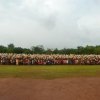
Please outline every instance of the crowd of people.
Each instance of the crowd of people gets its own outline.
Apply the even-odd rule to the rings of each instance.
[[[49,55],[43,54],[13,54],[1,53],[0,56],[0,65],[68,65],[66,64],[71,65],[73,64],[78,65],[100,65],[100,55],[73,55],[75,54],[65,55],[53,54]]]

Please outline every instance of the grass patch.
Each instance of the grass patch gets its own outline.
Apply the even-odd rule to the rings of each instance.
[[[23,78],[33,78],[37,79],[37,78],[41,79],[39,78],[46,79],[62,78],[67,77],[100,77],[100,65],[95,65],[97,66],[91,65],[52,65],[48,66],[46,65],[38,66],[40,65],[36,66],[37,65],[31,66],[12,66],[8,65],[10,66],[6,65],[7,66],[0,65],[0,78],[8,77],[12,77],[16,78],[14,77]]]

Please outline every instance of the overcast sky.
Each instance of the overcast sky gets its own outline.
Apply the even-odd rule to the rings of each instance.
[[[0,45],[5,45],[5,46],[10,43],[14,43],[16,47],[17,46],[28,47],[28,48],[34,45],[44,45],[44,47],[49,48],[71,48],[76,47],[81,45],[84,46],[88,44],[89,45],[100,45],[100,0],[0,0]]]

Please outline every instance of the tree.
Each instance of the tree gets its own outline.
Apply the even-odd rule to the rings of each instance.
[[[19,47],[15,47],[14,49],[14,53],[21,54],[19,53],[23,53],[24,49],[23,51],[23,48]]]
[[[41,54],[45,52],[43,45],[39,45],[35,46],[32,46],[31,49],[33,53],[37,54]]]
[[[54,49],[53,53],[56,54],[60,53],[58,52],[60,51],[56,48],[57,49]]]
[[[7,49],[8,53],[14,53],[14,47],[15,49],[14,43],[13,45],[12,43],[8,45],[8,51]]]
[[[24,48],[23,51],[23,53],[28,54],[32,54],[32,51],[30,49]]]
[[[0,45],[0,53],[4,53],[7,52],[7,47]]]
[[[53,50],[49,48],[46,50],[45,49],[45,54],[52,54],[53,52]]]

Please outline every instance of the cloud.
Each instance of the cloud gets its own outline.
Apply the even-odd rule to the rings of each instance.
[[[85,45],[89,44],[92,45],[99,44],[100,30],[100,19],[99,21],[100,15],[100,4],[99,0],[51,0],[5,0],[1,0],[0,3],[0,38],[1,38],[0,42],[3,44],[7,44],[12,42],[16,45],[18,46],[29,47],[33,45],[43,44],[46,47],[54,48],[59,47],[57,48],[70,47],[75,47],[79,45]]]

